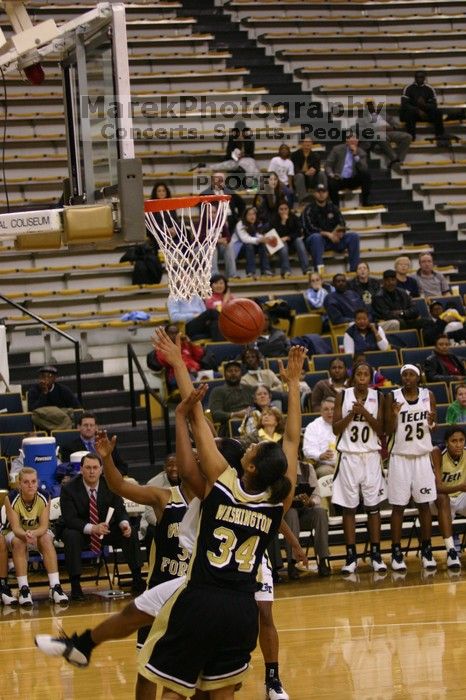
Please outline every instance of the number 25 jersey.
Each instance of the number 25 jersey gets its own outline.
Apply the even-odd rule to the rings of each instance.
[[[340,436],[337,445],[337,450],[341,452],[347,452],[362,453],[376,451],[380,449],[378,437],[376,433],[362,415],[356,414]],[[369,388],[367,396],[363,407],[376,419],[378,414],[379,404],[379,397],[378,392],[374,389]],[[353,387],[343,391],[342,412],[342,418],[346,417],[351,411],[356,400],[355,393]]]
[[[431,410],[429,390],[422,386],[418,391],[418,397],[416,401],[412,402],[408,402],[404,396],[401,388],[393,391],[394,400],[402,405],[401,409],[398,415],[391,453],[404,456],[418,456],[428,454],[432,451],[433,447],[430,432],[428,425],[428,415]]]

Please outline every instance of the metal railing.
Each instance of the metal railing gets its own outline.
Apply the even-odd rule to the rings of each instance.
[[[149,386],[145,373],[135,352],[131,344],[127,344],[128,367],[131,410],[131,418],[132,426],[135,427],[137,423],[136,406],[136,392],[134,386],[134,365],[143,383],[145,399],[145,409],[150,462],[151,465],[155,465],[154,435],[151,410],[150,397],[152,396],[162,409],[165,435],[166,454],[170,453],[172,449],[170,430],[169,411],[167,402],[163,400],[156,390]]]
[[[10,299],[2,294],[0,294],[0,299],[34,319],[38,323],[46,327],[71,342],[74,346],[76,377],[76,393],[79,401],[82,405],[82,390],[81,371],[80,348],[80,343],[79,341],[31,311],[22,305]]]

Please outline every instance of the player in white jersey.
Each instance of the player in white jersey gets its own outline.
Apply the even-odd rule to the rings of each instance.
[[[400,371],[402,388],[395,390],[386,396],[385,415],[385,431],[388,437],[392,436],[388,475],[388,499],[392,507],[391,524],[392,548],[392,569],[396,571],[406,571],[401,545],[403,514],[411,496],[416,503],[419,512],[422,566],[426,569],[436,569],[436,563],[432,555],[431,541],[432,519],[429,503],[435,501],[437,494],[431,460],[432,444],[430,430],[435,426],[436,404],[434,395],[426,387],[419,387],[420,371],[415,365],[405,364]]]
[[[337,447],[339,458],[333,483],[332,502],[343,507],[343,523],[347,555],[346,562],[342,569],[342,574],[353,574],[357,567],[357,556],[355,540],[355,513],[360,501],[361,491],[368,516],[368,527],[371,544],[370,554],[373,571],[387,571],[380,553],[380,513],[379,506],[386,496],[385,482],[382,472],[379,437],[383,431],[383,397],[377,390],[369,388],[372,378],[372,368],[365,362],[360,362],[353,367],[351,382],[352,386],[339,394],[336,401],[333,423],[334,433],[338,436]]]

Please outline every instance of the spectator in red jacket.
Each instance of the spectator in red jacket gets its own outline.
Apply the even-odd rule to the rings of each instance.
[[[205,353],[204,348],[191,342],[188,336],[181,334],[181,351],[183,360],[191,375],[195,375],[201,368],[201,361]],[[167,385],[171,388],[176,387],[173,368],[166,360],[164,355],[159,350],[155,350],[154,353],[156,362],[166,370]],[[174,343],[179,329],[176,324],[167,324],[164,329]]]

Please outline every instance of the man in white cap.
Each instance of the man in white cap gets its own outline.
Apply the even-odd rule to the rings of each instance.
[[[392,570],[397,571],[406,571],[401,545],[402,526],[404,510],[412,496],[419,511],[421,542],[421,558],[423,569],[434,570],[437,566],[432,554],[431,541],[432,518],[429,504],[435,500],[437,495],[434,475],[431,462],[431,453],[433,449],[430,432],[435,427],[436,411],[436,403],[432,392],[424,387],[419,387],[420,371],[416,365],[404,364],[400,371],[402,387],[391,392],[385,397],[385,431],[388,438],[392,437],[392,445],[388,475],[388,500],[392,507],[391,525],[392,545]]]

